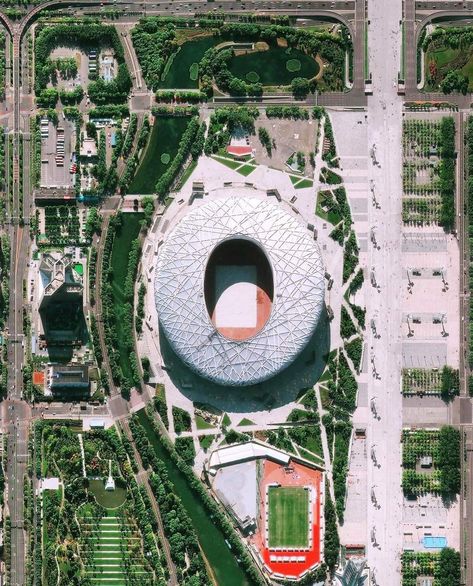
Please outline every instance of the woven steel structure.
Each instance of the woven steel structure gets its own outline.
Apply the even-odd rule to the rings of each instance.
[[[251,385],[270,378],[288,366],[307,344],[317,326],[324,304],[324,269],[319,250],[310,233],[293,217],[276,204],[263,199],[230,197],[207,202],[186,215],[170,234],[159,251],[155,280],[155,301],[160,323],[174,351],[196,373],[221,385],[238,386]],[[250,239],[264,250],[272,268],[274,285],[274,298],[270,316],[263,329],[249,339],[236,341],[225,338],[216,328],[209,317],[204,297],[204,277],[208,259],[217,245],[229,238]]]

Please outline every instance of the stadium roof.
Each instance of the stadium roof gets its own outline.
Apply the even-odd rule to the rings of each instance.
[[[324,301],[324,270],[318,247],[309,232],[293,217],[276,204],[262,199],[239,197],[232,197],[206,202],[183,218],[169,236],[159,251],[155,282],[155,300],[160,323],[172,347],[185,363],[197,373],[221,385],[241,386],[254,384],[270,378],[289,365],[306,345],[313,333],[320,318]],[[204,295],[204,273],[211,253],[219,243],[228,238],[247,238],[259,245],[264,251],[271,265],[274,283],[274,298],[270,317],[262,329],[252,337],[244,340],[230,340],[223,336],[212,323],[207,310]]]

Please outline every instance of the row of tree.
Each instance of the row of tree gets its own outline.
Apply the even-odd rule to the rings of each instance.
[[[247,550],[245,545],[235,530],[233,525],[222,508],[210,495],[208,491],[201,481],[195,475],[192,468],[184,462],[170,441],[162,435],[154,420],[152,422],[155,432],[161,443],[168,453],[173,462],[186,478],[188,484],[192,490],[201,501],[217,528],[221,530],[235,555],[239,558],[241,566],[247,575],[249,582],[254,586],[264,586],[266,583],[259,570],[253,561]]]
[[[180,499],[175,493],[174,487],[169,478],[164,463],[158,459],[137,416],[133,416],[130,421],[130,428],[144,467],[153,469],[149,479],[150,485],[159,507],[166,537],[170,545],[171,555],[177,571],[179,583],[185,586],[207,586],[211,583],[207,573],[205,564],[201,554],[196,534],[191,521]]]
[[[439,171],[439,185],[441,198],[440,225],[448,232],[452,231],[455,227],[455,171],[456,163],[455,140],[455,120],[451,117],[445,117],[441,119],[440,138],[440,157],[441,159]]]
[[[205,122],[201,123],[197,117],[193,117],[190,121],[180,140],[178,151],[168,167],[158,180],[155,187],[155,191],[162,202],[171,188],[178,174],[190,155],[196,161],[204,149],[206,124]]]

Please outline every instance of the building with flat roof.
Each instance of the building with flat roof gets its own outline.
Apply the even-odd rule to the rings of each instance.
[[[89,375],[88,370],[88,366],[84,365],[52,365],[50,372],[50,387],[53,394],[83,395],[88,394],[90,387]]]
[[[46,341],[46,345],[81,345],[84,341],[86,329],[83,311],[83,275],[76,269],[77,264],[73,259],[72,255],[58,252],[43,253],[39,267],[39,313],[41,318],[42,330],[41,338]]]

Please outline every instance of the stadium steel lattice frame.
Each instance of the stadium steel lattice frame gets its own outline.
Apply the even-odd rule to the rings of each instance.
[[[243,196],[211,200],[188,213],[177,225],[160,248],[155,276],[155,300],[159,321],[173,349],[189,367],[203,377],[225,386],[240,386],[251,385],[270,378],[288,366],[307,344],[314,332],[324,307],[324,268],[318,247],[309,231],[279,205],[266,200]],[[274,285],[274,297],[270,317],[262,329],[251,338],[244,340],[231,340],[224,337],[213,324],[207,310],[204,295],[204,276],[209,257],[218,244],[229,238],[250,239],[264,250],[272,268]]]

